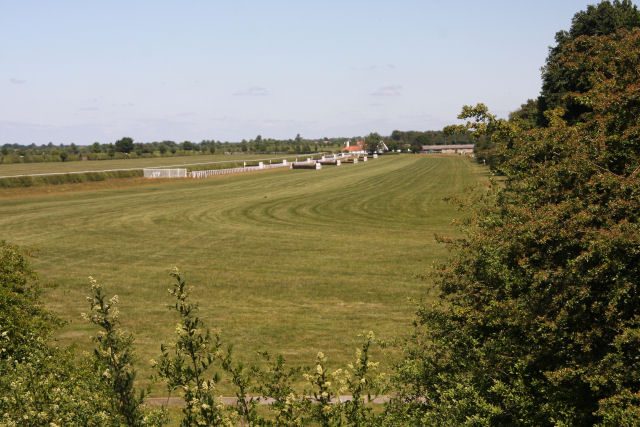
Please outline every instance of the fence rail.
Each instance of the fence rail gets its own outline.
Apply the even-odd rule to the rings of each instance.
[[[277,163],[275,164],[268,164],[256,166],[250,166],[234,168],[222,169],[203,170],[199,171],[192,171],[187,175],[191,178],[205,178],[210,176],[214,176],[230,174],[248,172],[269,169],[286,167],[290,166],[286,163]]]

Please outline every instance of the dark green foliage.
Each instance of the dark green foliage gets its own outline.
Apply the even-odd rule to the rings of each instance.
[[[380,147],[382,141],[382,137],[377,133],[373,132],[364,138],[365,150],[371,153],[377,152]]]
[[[33,144],[28,146],[17,144],[4,144],[0,150],[0,164],[20,163],[65,162],[90,160],[128,159],[179,156],[189,156],[219,153],[237,153],[242,152],[270,154],[306,154],[314,152],[340,150],[347,138],[335,138],[319,140],[313,140],[301,139],[301,143],[293,140],[279,140],[271,138],[260,139],[244,141],[245,144],[203,140],[199,143],[188,141],[178,144],[172,141],[133,143],[130,152],[119,151],[114,143],[101,144],[96,142],[88,146],[54,146],[53,144],[37,146]],[[120,149],[128,149],[119,144]]]
[[[586,11],[581,11],[575,14],[569,31],[559,31],[556,35],[556,46],[551,48],[542,74],[543,83],[542,89],[538,102],[538,112],[537,119],[538,125],[548,125],[548,121],[545,117],[544,112],[559,107],[565,108],[565,119],[571,124],[576,123],[582,114],[590,111],[589,105],[575,102],[572,98],[567,98],[566,95],[575,92],[583,93],[591,89],[591,84],[581,70],[576,70],[569,67],[557,67],[557,61],[565,53],[565,47],[580,37],[587,36],[599,36],[611,34],[620,29],[629,29],[640,27],[640,12],[630,0],[614,0],[613,2],[607,1],[602,1],[598,4],[588,6]]]
[[[403,149],[409,148],[412,144],[421,145],[433,145],[456,144],[469,144],[473,142],[470,135],[465,133],[451,134],[441,131],[406,131],[394,130],[391,135],[389,140],[386,142],[388,147],[392,149],[391,147]]]
[[[556,60],[558,66],[579,69],[591,89],[575,96],[574,103],[590,107],[575,127],[562,120],[562,109],[548,113],[549,127],[501,134],[499,140],[506,159],[501,168],[506,178],[505,185],[498,185],[478,201],[465,228],[466,238],[451,242],[455,255],[452,262],[440,269],[438,282],[442,303],[419,310],[414,338],[407,348],[407,357],[398,370],[402,396],[409,404],[392,407],[391,415],[408,423],[432,424],[637,425],[640,401],[640,188],[640,30],[622,30],[608,36],[583,37],[567,44]]]
[[[417,153],[421,152],[422,148],[422,144],[416,141],[412,143],[411,142],[410,149],[412,153]]]
[[[124,137],[119,140],[115,142],[114,146],[116,152],[125,153],[129,153],[133,151],[134,150],[134,146],[133,139],[129,137]]]
[[[528,99],[526,103],[521,105],[520,109],[517,110],[509,114],[508,122],[513,122],[517,124],[521,129],[528,130],[535,128],[537,125],[538,108],[538,104],[537,100]]]

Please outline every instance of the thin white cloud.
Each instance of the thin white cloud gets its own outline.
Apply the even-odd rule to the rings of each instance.
[[[269,95],[269,93],[267,89],[263,87],[257,86],[251,86],[246,90],[242,90],[238,91],[233,94],[235,96],[264,96]]]
[[[19,79],[15,78],[11,78],[9,79],[10,83],[15,84],[25,84],[26,82],[26,80]]]
[[[373,96],[399,96],[401,95],[402,87],[401,85],[391,85],[387,86],[384,86],[379,88],[375,91],[370,94]]]

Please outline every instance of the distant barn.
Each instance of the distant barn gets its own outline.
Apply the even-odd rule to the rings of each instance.
[[[456,145],[422,145],[422,153],[431,153],[454,154],[472,154],[474,150],[474,144],[460,144]]]

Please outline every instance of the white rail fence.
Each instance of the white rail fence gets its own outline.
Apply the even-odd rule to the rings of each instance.
[[[155,169],[148,168],[144,168],[143,171],[143,176],[146,178],[187,178],[187,168],[153,168]]]
[[[323,155],[321,159],[316,160],[307,157],[306,162],[289,162],[283,159],[282,163],[273,163],[265,164],[261,161],[258,165],[248,166],[239,167],[220,169],[214,169],[194,171],[188,171],[184,168],[149,168],[143,169],[145,178],[194,178],[198,179],[213,176],[250,172],[269,169],[278,168],[290,167],[294,169],[302,168],[307,169],[320,169],[324,163],[325,165],[332,164],[339,165],[342,163],[357,163],[359,157],[344,153],[331,155]],[[367,162],[367,157],[363,156],[362,160]],[[374,154],[373,159],[378,157]]]
[[[262,170],[277,168],[288,167],[289,165],[285,160],[283,163],[263,164],[261,161],[260,164],[256,166],[247,166],[235,168],[194,171],[189,172],[189,177],[192,178],[206,178],[206,177],[222,175],[248,172]]]

